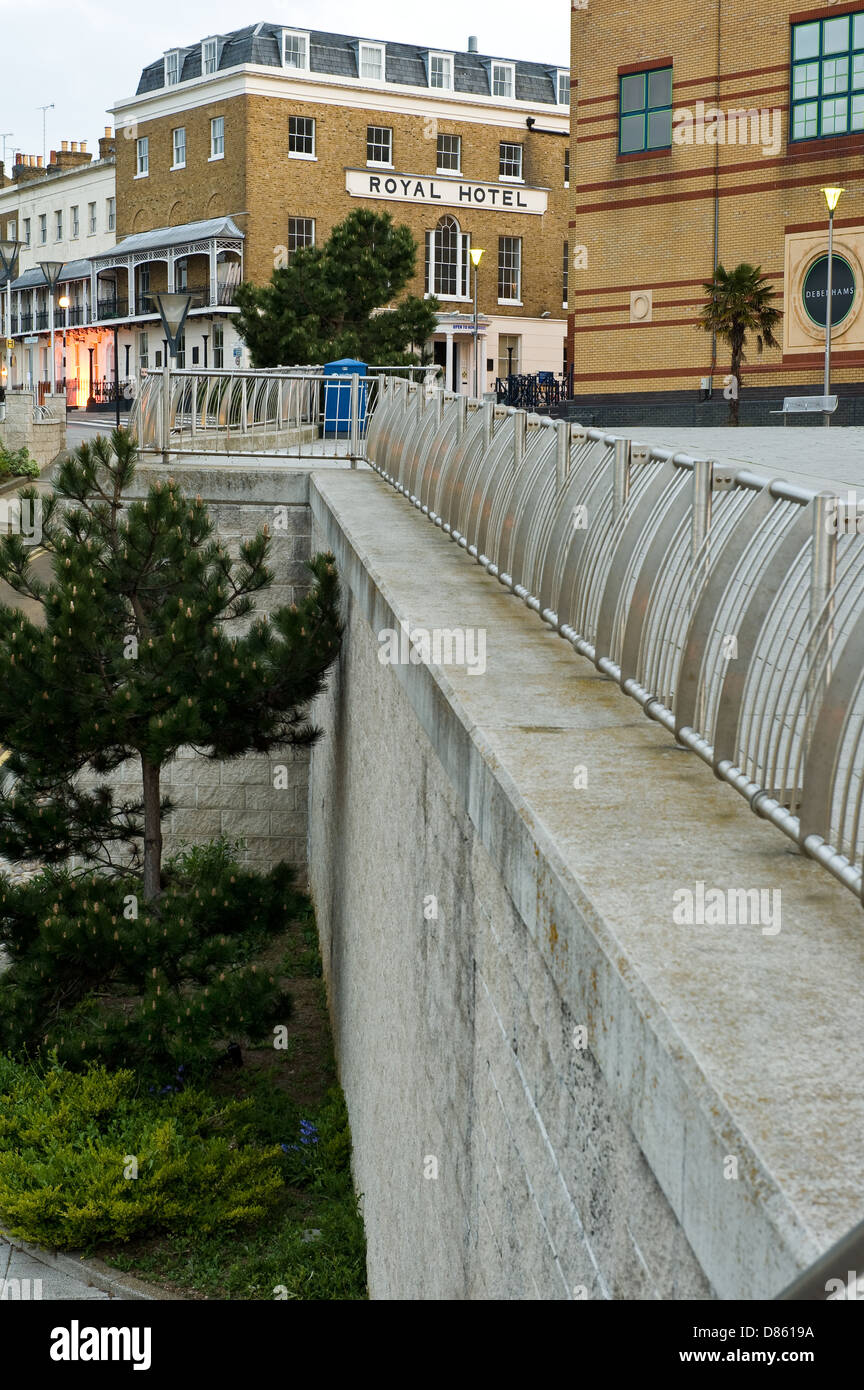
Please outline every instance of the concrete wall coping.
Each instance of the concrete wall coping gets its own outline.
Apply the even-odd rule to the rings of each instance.
[[[311,478],[310,503],[317,528],[335,554],[344,586],[375,634],[409,620],[412,627],[483,629],[487,642],[486,674],[420,664],[391,667],[576,1020],[587,1025],[590,1050],[719,1298],[770,1298],[861,1218],[864,1200],[856,1122],[864,1118],[864,1046],[857,1006],[864,986],[864,918],[853,898],[740,801],[619,691],[377,477],[366,471],[318,472]],[[701,883],[721,891],[755,888],[782,892],[782,926],[775,935],[753,926],[676,925],[673,894]],[[587,770],[587,786],[573,788],[576,766]]]

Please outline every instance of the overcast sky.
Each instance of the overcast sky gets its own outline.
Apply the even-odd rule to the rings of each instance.
[[[95,154],[96,141],[112,118],[105,113],[116,99],[134,94],[141,68],[171,47],[189,45],[207,36],[263,21],[456,50],[467,48],[468,33],[477,34],[481,53],[569,66],[569,5],[563,0],[540,0],[518,5],[512,0],[440,0],[428,8],[400,0],[371,0],[364,5],[355,0],[207,0],[149,0],[143,4],[93,0],[0,0],[0,135],[7,131],[7,162],[13,152],[43,153],[43,117],[39,107],[54,102],[54,109],[47,112],[47,146],[49,151],[63,140],[86,139]]]

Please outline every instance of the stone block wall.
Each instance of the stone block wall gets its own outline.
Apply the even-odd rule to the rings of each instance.
[[[6,397],[6,418],[0,422],[0,442],[12,452],[25,446],[42,469],[53,461],[66,448],[66,400],[64,395],[46,396],[44,403],[50,413],[50,418],[34,420],[33,415],[36,402],[36,393],[8,391]]]

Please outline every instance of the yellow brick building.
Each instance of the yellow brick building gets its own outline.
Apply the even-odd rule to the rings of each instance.
[[[410,290],[442,301],[434,352],[456,389],[473,390],[473,276],[467,251],[483,248],[478,285],[481,328],[479,390],[486,390],[507,370],[563,372],[566,329],[569,115],[568,68],[483,56],[472,39],[463,53],[260,24],[170,51],[144,69],[136,95],[114,107],[117,141],[117,210],[119,238],[229,218],[242,234],[242,275],[261,284],[298,246],[320,241],[357,206],[385,211],[410,227],[419,246],[418,270]],[[148,289],[173,287],[175,257],[151,266]],[[189,288],[209,277],[201,255],[184,271]]]
[[[806,10],[787,0],[715,0],[711,3],[616,5],[610,0],[572,0],[573,144],[570,239],[575,259],[570,276],[569,346],[576,397],[685,391],[697,398],[703,378],[711,378],[715,396],[729,367],[728,351],[699,326],[698,315],[714,265],[759,264],[780,295],[782,346],[759,355],[754,347],[745,366],[745,391],[774,396],[819,391],[825,342],[825,267],[828,216],[820,188],[829,183],[846,187],[835,218],[832,350],[832,384],[852,390],[864,379],[864,191],[860,175],[864,130],[864,3],[824,3]]]

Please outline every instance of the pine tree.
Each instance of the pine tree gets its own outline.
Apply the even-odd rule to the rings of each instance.
[[[326,244],[298,249],[286,266],[276,266],[268,286],[239,285],[236,298],[241,310],[235,325],[249,348],[255,367],[264,368],[326,362],[348,356],[375,365],[406,365],[422,359],[424,346],[435,330],[437,301],[412,295],[398,298],[415,273],[417,248],[409,227],[394,224],[391,216],[359,208],[334,228]]]
[[[233,869],[212,885],[221,907],[210,933],[202,906],[201,876],[162,868],[162,820],[172,807],[159,786],[163,767],[185,746],[215,760],[313,743],[320,733],[308,722],[307,705],[321,689],[341,638],[338,583],[331,555],[311,561],[312,588],[299,605],[279,609],[268,619],[255,613],[255,600],[273,581],[267,562],[271,538],[263,531],[241,544],[238,562],[213,535],[213,524],[201,499],[187,499],[172,480],[152,484],[145,499],[123,503],[135,475],[135,440],[120,429],[81,448],[61,466],[53,494],[42,500],[42,544],[52,557],[52,580],[36,577],[22,536],[6,536],[0,544],[0,578],[41,606],[43,622],[32,622],[19,608],[0,605],[0,743],[8,752],[0,798],[0,856],[41,862],[48,871],[23,888],[1,881],[0,940],[13,964],[0,976],[0,1045],[18,1046],[60,1037],[97,1018],[107,1044],[119,1024],[108,1000],[139,993],[147,970],[155,984],[151,1012],[160,1016],[169,999],[182,1028],[186,1009],[175,1010],[190,987],[225,986],[199,1012],[211,1033],[236,1021],[280,1006],[278,986],[226,968],[244,954],[242,928],[256,916],[272,930],[277,899],[291,908],[290,872],[259,881],[257,914],[252,880]],[[124,796],[110,775],[131,758],[140,770],[140,783]],[[137,918],[124,915],[141,898]],[[35,489],[21,494],[36,504]]]

